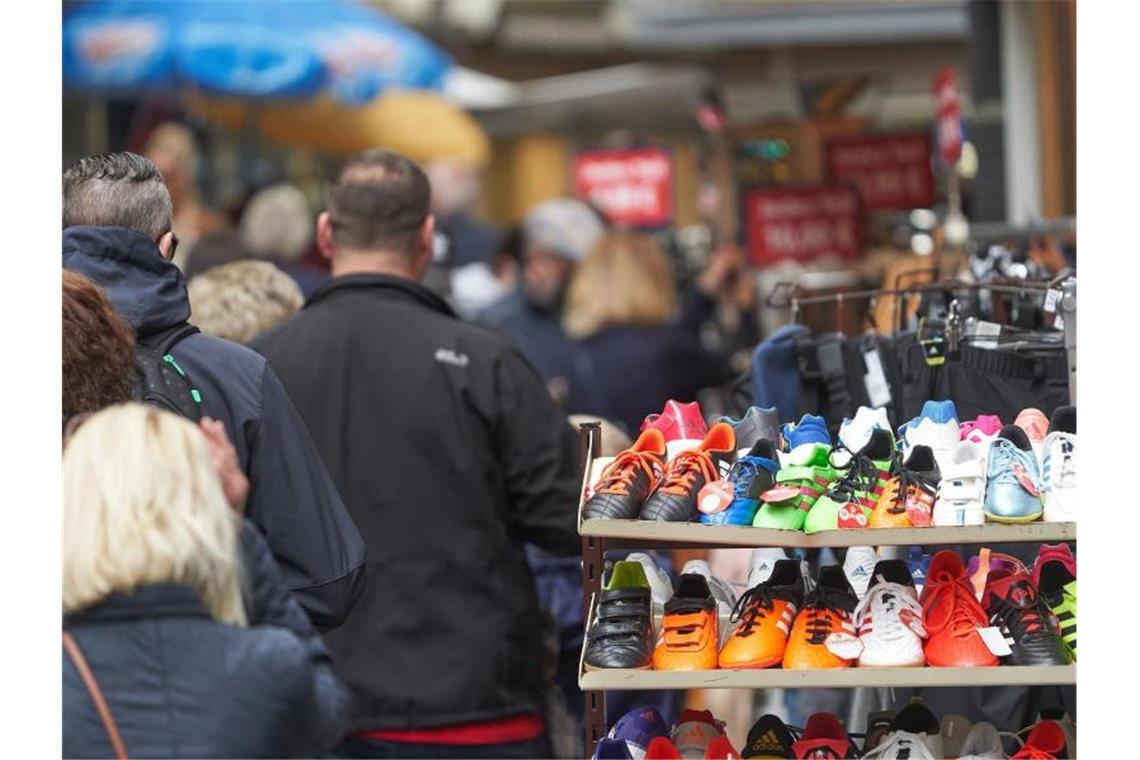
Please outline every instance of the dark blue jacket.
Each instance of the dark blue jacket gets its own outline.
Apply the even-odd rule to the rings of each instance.
[[[559,378],[568,382],[572,373],[571,355],[574,344],[563,330],[558,312],[539,309],[530,304],[519,289],[491,305],[479,316],[478,321],[507,336],[538,372],[542,379],[548,383]]]
[[[267,627],[242,628],[215,622],[193,589],[171,583],[142,586],[129,595],[113,594],[99,604],[64,619],[64,629],[72,634],[103,694],[123,740],[128,757],[279,757],[312,756],[335,741],[342,726],[325,704],[316,673],[328,660],[319,638],[304,640],[285,628]],[[68,653],[63,651],[63,757],[110,757],[114,754],[103,723]]]
[[[317,626],[333,627],[343,622],[364,588],[365,546],[302,422],[276,376],[259,354],[241,345],[198,333],[180,341],[170,352],[202,395],[202,414],[223,421],[251,484],[246,514],[265,535],[286,581]],[[145,236],[124,228],[76,226],[63,230],[63,267],[84,275],[101,287],[117,310],[141,338],[185,322],[191,317],[185,281],[177,267],[162,258],[155,243]]]

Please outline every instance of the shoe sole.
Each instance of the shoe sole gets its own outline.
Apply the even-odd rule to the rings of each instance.
[[[741,663],[725,665],[720,665],[720,669],[729,670],[743,670],[766,669],[782,663],[783,659],[783,654],[776,657],[766,660],[747,663]]]
[[[1037,521],[1041,519],[1043,513],[1039,512],[1031,516],[1021,517],[997,516],[985,511],[986,522],[995,522],[1003,524],[1025,524]]]
[[[925,656],[924,658],[907,663],[872,664],[865,663],[861,660],[858,661],[858,667],[863,668],[884,668],[907,667],[922,667],[926,665]]]
[[[635,670],[639,671],[652,669],[652,663],[646,665],[633,668],[606,668],[592,665],[588,663],[583,663],[585,671],[604,671],[627,670]]]

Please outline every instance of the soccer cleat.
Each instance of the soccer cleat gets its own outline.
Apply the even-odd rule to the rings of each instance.
[[[1022,747],[1010,757],[1010,760],[1054,760],[1060,758],[1067,758],[1071,756],[1067,745],[1064,731],[1060,724],[1052,720],[1041,720],[1033,728]]]
[[[638,438],[632,447],[620,453],[604,470],[583,510],[583,519],[636,519],[645,500],[658,484],[664,471],[666,448],[664,435],[658,429],[646,429]]]
[[[938,495],[932,514],[932,524],[937,527],[981,525],[985,522],[984,503],[986,475],[986,455],[982,445],[968,440],[962,440],[942,471]]]
[[[632,754],[624,741],[604,737],[597,742],[594,752],[592,756],[592,760],[635,760]]]
[[[1042,665],[1065,665],[1071,663],[1071,657],[1058,631],[1051,611],[1039,594],[1028,573],[1002,570],[990,570],[982,602],[993,625],[1001,630],[1011,651],[1005,658],[1006,662],[1015,665],[1037,666]]]
[[[1069,545],[1065,543],[1055,545],[1045,544],[1040,547],[1034,565],[1032,573],[1034,583],[1040,587],[1040,574],[1044,565],[1050,562],[1059,562],[1071,576],[1076,577],[1076,560]]]
[[[836,655],[827,645],[828,639],[832,634],[845,634],[850,639],[855,639],[855,629],[851,615],[858,601],[841,568],[837,564],[820,568],[818,580],[814,589],[807,595],[803,607],[795,619],[784,653],[783,668],[838,668],[849,667],[855,655],[849,658]]]
[[[848,548],[843,564],[844,572],[858,599],[862,601],[872,580],[872,572],[880,559],[872,546],[855,546]]]
[[[759,496],[773,486],[779,467],[776,449],[769,439],[760,439],[746,455],[737,460],[724,480],[719,480],[708,483],[702,488],[698,502],[701,523],[751,526],[760,504]]]
[[[659,670],[695,670],[716,669],[718,660],[718,617],[717,602],[709,588],[706,576],[697,573],[681,574],[673,599],[666,603],[659,636],[652,656],[653,668]]]
[[[795,758],[792,748],[795,738],[787,726],[778,716],[771,714],[765,714],[756,721],[749,731],[742,755],[747,760],[763,758],[773,758],[778,759]]]
[[[710,746],[713,741],[719,738],[725,738],[724,723],[716,719],[709,710],[684,709],[679,715],[670,737],[682,757],[687,758],[706,758],[715,747]]]
[[[831,758],[853,758],[856,747],[846,732],[838,717],[830,713],[815,713],[809,717],[804,731],[799,740],[793,743],[794,757],[803,760],[811,760]]]
[[[650,743],[657,737],[668,737],[669,729],[660,713],[651,706],[643,705],[632,709],[617,720],[603,741],[620,743],[632,760],[642,760]],[[620,757],[616,754],[612,757]]]
[[[651,592],[654,619],[658,619],[663,612],[665,603],[673,596],[673,586],[669,575],[649,554],[642,552],[635,552],[628,555],[625,560],[641,564],[645,573]]]
[[[940,470],[932,449],[925,445],[919,444],[912,447],[904,462],[897,469],[897,475],[888,482],[870,516],[869,523],[872,528],[925,527],[931,525],[933,511],[941,478]]]
[[[1049,431],[1050,420],[1041,410],[1034,408],[1026,408],[1015,419],[1014,425],[1022,429],[1028,438],[1032,449],[1040,462],[1043,451],[1044,441]]]
[[[920,415],[899,427],[899,436],[904,457],[909,456],[913,448],[918,445],[925,445],[931,449],[940,464],[951,456],[960,439],[960,428],[954,403],[950,400],[938,401],[929,400],[924,403]]]
[[[931,560],[930,555],[923,553],[922,548],[917,546],[912,546],[909,551],[906,562],[917,592],[921,595]]]
[[[1057,619],[1060,635],[1074,661],[1076,660],[1077,644],[1077,584],[1075,575],[1059,560],[1050,560],[1034,570],[1035,576],[1040,578],[1038,585],[1039,594]]]
[[[994,725],[988,722],[980,722],[973,725],[966,737],[958,756],[962,760],[1005,760],[1006,756],[1000,735]]]
[[[765,439],[773,443],[778,450],[780,439],[780,427],[778,411],[775,407],[766,408],[752,405],[741,418],[737,419],[726,416],[721,417],[718,421],[726,423],[733,428],[740,456],[742,456],[758,442]]]
[[[860,528],[868,526],[869,516],[891,475],[892,464],[894,460],[894,439],[889,431],[874,429],[866,446],[853,455],[845,471],[815,503],[808,513],[804,523],[804,530],[809,533],[842,528]]]
[[[877,429],[892,430],[886,409],[882,407],[872,408],[865,406],[860,406],[857,410],[854,418],[845,418],[840,426],[838,437],[840,444],[849,451],[857,451],[865,446],[870,438],[872,430]]]
[[[658,737],[653,739],[647,748],[644,760],[683,760],[683,757],[677,747],[669,737]]]
[[[787,456],[783,458],[785,464],[791,463],[795,464],[814,459],[814,452],[821,448],[825,448],[830,452],[832,442],[825,422],[822,417],[805,414],[798,423],[790,423],[783,426],[781,436]]]
[[[993,415],[980,415],[974,420],[965,421],[960,424],[959,431],[961,440],[972,442],[987,448],[1004,425],[1000,417]]]
[[[923,639],[926,635],[922,623],[923,611],[905,562],[901,560],[882,560],[874,566],[874,578],[866,596],[856,609],[854,615],[857,634],[863,646],[858,662],[859,666],[884,667],[915,667],[924,665]]]
[[[976,598],[960,556],[953,551],[944,550],[933,555],[919,599],[923,609],[923,623],[928,636],[924,648],[927,664],[933,667],[965,667],[998,665],[998,659],[989,649],[978,630],[989,625],[987,615]]]
[[[889,732],[885,739],[862,757],[875,760],[940,760],[946,756],[943,750],[940,725],[933,713],[922,702],[912,702],[900,710],[892,720]]]
[[[814,505],[836,478],[838,473],[829,463],[830,446],[813,444],[798,450],[801,455],[808,455],[808,459],[799,464],[791,464],[786,461],[782,469],[777,473],[774,487],[760,495],[761,504],[752,523],[756,527],[790,530],[802,530],[808,513]]]
[[[704,438],[707,432],[707,426],[698,402],[683,403],[670,399],[666,403],[661,414],[651,414],[646,417],[641,427],[642,432],[651,428],[657,429],[663,433],[667,442],[687,440],[698,441]]]
[[[1058,408],[1054,413],[1042,448],[1042,490],[1044,506],[1043,517],[1047,522],[1075,522],[1077,512],[1076,471],[1076,408],[1071,406]]]
[[[777,665],[782,662],[792,622],[804,599],[805,590],[798,560],[784,559],[776,562],[775,567],[769,578],[742,594],[731,614],[730,621],[734,626],[720,653],[719,664],[721,668],[764,668]]]
[[[1037,461],[1025,432],[1015,425],[1006,425],[991,446],[988,457],[986,491],[984,507],[987,520],[1004,523],[1027,523],[1039,519],[1043,511],[1040,494],[1040,479]]]
[[[619,668],[645,669],[650,666],[653,636],[650,587],[641,564],[637,562],[620,561],[615,563],[609,580],[598,597],[593,621],[586,635],[585,663],[587,667],[604,669]]]
[[[716,423],[708,432],[698,448],[681,452],[670,461],[666,467],[661,481],[642,506],[640,514],[640,519],[677,522],[687,522],[695,520],[699,513],[697,507],[699,493],[706,483],[719,480],[721,463],[731,464],[736,456],[734,433],[726,423]]]

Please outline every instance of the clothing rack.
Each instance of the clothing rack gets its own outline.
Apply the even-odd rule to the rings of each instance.
[[[1068,363],[1070,400],[1075,404],[1076,396],[1076,278],[1067,270],[1052,280],[1002,280],[991,282],[971,282],[955,279],[891,288],[870,289],[817,295],[799,295],[802,291],[798,283],[787,281],[778,282],[764,301],[768,308],[779,309],[790,308],[793,322],[798,322],[801,306],[834,303],[837,307],[838,331],[842,332],[842,313],[840,307],[844,301],[871,300],[886,296],[903,296],[931,292],[972,292],[981,291],[1017,295],[1028,293],[1044,293],[1050,290],[1058,290],[1062,293],[1055,311],[1063,317],[1064,344]]]

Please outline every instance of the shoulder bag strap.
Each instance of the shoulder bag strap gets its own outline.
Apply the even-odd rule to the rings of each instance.
[[[127,760],[125,747],[109,707],[95,678],[88,665],[82,652],[69,632],[65,630],[62,633],[63,644],[77,671],[83,681],[98,712],[118,760]]]

